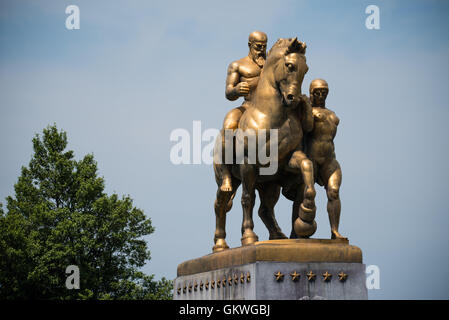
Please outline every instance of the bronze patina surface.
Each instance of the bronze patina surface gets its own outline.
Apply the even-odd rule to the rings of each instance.
[[[316,231],[316,224],[313,220],[315,216],[315,195],[313,169],[313,164],[303,152],[303,133],[311,131],[313,124],[312,107],[309,98],[300,91],[303,79],[308,69],[305,56],[306,44],[296,38],[280,39],[273,45],[265,59],[265,53],[267,37],[263,32],[258,31],[251,34],[248,43],[250,49],[249,56],[230,64],[226,84],[226,97],[231,100],[240,96],[245,96],[244,107],[231,118],[229,114],[225,119],[222,134],[218,137],[214,157],[214,171],[218,188],[215,204],[216,226],[213,251],[217,252],[229,249],[225,239],[226,214],[231,208],[233,199],[239,186],[242,185],[242,197],[241,201],[243,212],[241,245],[250,245],[258,241],[258,236],[254,233],[253,210],[257,189],[259,193],[261,204],[259,215],[270,232],[270,240],[287,238],[280,229],[274,216],[274,207],[279,197],[281,187],[285,188],[295,203],[294,210],[299,210],[296,214],[303,222],[296,230],[296,236],[309,237]],[[275,162],[278,168],[274,173],[261,176],[261,163],[253,163],[249,158],[248,143],[243,143],[244,158],[242,162],[230,165],[223,162],[223,155],[226,155],[226,133],[237,129],[256,138],[263,132],[275,130],[277,134],[258,141],[258,148],[268,150],[267,146],[275,145],[277,150]],[[221,156],[217,153],[222,150]]]
[[[263,261],[290,262],[301,262],[305,263],[314,262],[331,262],[354,263],[362,263],[362,252],[360,248],[349,244],[348,239],[286,239],[284,240],[273,240],[256,242],[252,245],[239,247],[226,250],[210,254],[199,258],[186,261],[178,265],[177,276],[182,276],[248,264]]]
[[[276,221],[274,208],[281,194],[293,202],[292,209],[292,230],[289,239],[310,238],[316,231],[315,182],[324,187],[328,199],[327,208],[331,231],[331,239],[346,239],[338,230],[340,221],[341,203],[339,194],[342,178],[341,167],[336,159],[334,141],[340,120],[333,111],[326,108],[325,102],[330,89],[328,83],[322,79],[314,79],[309,88],[310,98],[302,93],[302,84],[305,75],[309,69],[306,62],[306,44],[296,38],[278,39],[267,53],[267,35],[259,30],[249,34],[248,44],[249,52],[247,56],[231,63],[228,68],[225,93],[226,98],[233,101],[243,96],[243,105],[233,109],[226,115],[221,132],[217,139],[214,151],[214,169],[217,191],[214,207],[216,218],[213,252],[218,252],[230,249],[225,240],[226,234],[226,215],[231,209],[238,187],[242,186],[241,204],[243,209],[242,234],[241,242],[243,246],[254,244],[260,239],[254,232],[253,211],[257,191],[260,201],[258,214],[268,230],[270,240],[287,239]],[[258,141],[257,148],[261,150],[271,150],[272,145],[277,152],[270,163],[276,164],[276,169],[269,173],[261,173],[265,166],[259,161],[254,161],[249,143],[250,137]],[[235,146],[239,140],[242,147],[243,159],[236,160]],[[238,139],[239,134],[247,134],[246,138]],[[232,155],[226,162],[228,153]],[[264,134],[270,130],[269,136]]]

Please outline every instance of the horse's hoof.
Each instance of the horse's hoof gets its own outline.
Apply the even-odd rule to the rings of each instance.
[[[232,186],[225,185],[227,186],[222,185],[220,188],[220,191],[225,192],[232,192]]]
[[[222,183],[220,187],[220,190],[223,192],[232,192],[232,183],[230,178],[225,178]]]
[[[277,233],[270,234],[269,239],[270,240],[287,239],[287,238],[285,234],[281,232],[275,232]]]
[[[302,220],[311,223],[314,221],[316,214],[316,207],[311,208],[307,208],[303,203],[301,203],[299,212],[299,216],[301,219]]]
[[[229,249],[229,247],[224,239],[218,239],[217,241],[216,239],[215,245],[213,247],[213,251],[214,253],[222,251]]]
[[[315,210],[316,206],[315,205],[315,201],[313,200],[307,199],[305,198],[302,203],[302,205],[306,208]]]
[[[302,220],[299,218],[297,218],[294,224],[294,228],[295,232],[298,236],[303,238],[307,238],[311,236],[316,232],[317,226],[316,221],[311,222],[307,222]]]
[[[245,232],[242,237],[241,240],[242,246],[252,245],[253,244],[258,241],[258,237],[254,232],[250,231],[251,232]]]

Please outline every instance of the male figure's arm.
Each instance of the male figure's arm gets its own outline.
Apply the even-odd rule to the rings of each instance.
[[[332,121],[334,122],[336,126],[338,126],[340,122],[340,119],[336,116],[335,112],[332,111],[331,116]]]
[[[241,96],[247,96],[250,90],[249,86],[247,82],[240,82],[239,65],[237,62],[232,62],[229,66],[227,71],[226,86],[225,94],[227,99],[233,101],[237,99]]]

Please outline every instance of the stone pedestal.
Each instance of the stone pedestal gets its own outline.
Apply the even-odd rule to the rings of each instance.
[[[306,239],[259,241],[253,245],[231,249],[207,255],[200,258],[187,261],[178,265],[177,276],[174,282],[174,300],[255,300],[342,299],[367,299],[365,267],[362,263],[362,252],[358,247],[350,245],[346,240]]]

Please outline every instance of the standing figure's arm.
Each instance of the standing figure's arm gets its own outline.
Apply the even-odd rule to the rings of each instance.
[[[336,124],[334,125],[338,126],[340,122],[340,120],[333,111],[331,115],[331,120]]]
[[[237,99],[241,96],[247,96],[250,90],[249,86],[247,82],[240,82],[239,66],[237,62],[232,62],[229,66],[227,71],[226,86],[225,94],[227,99],[233,101]]]

